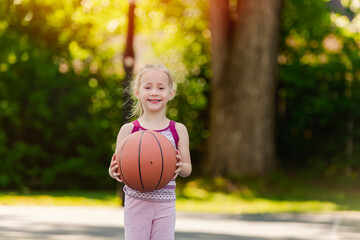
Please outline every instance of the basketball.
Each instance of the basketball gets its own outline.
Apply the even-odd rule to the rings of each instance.
[[[116,160],[119,167],[117,170],[123,183],[135,190],[143,192],[150,192],[161,189],[168,184],[175,174],[177,160],[175,148],[170,141],[163,134],[150,130],[139,131],[129,135],[122,143],[122,144],[116,151]]]

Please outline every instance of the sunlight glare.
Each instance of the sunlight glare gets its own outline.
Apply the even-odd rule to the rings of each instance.
[[[342,41],[332,34],[330,34],[324,38],[323,43],[324,48],[326,49],[330,52],[336,53],[340,51],[341,50],[343,46],[342,45]]]
[[[101,3],[102,6],[104,7],[108,7],[110,4],[111,3],[110,0],[102,0]]]
[[[93,6],[93,2],[90,0],[83,0],[82,2],[81,0],[81,4],[84,8],[88,9],[91,9]]]
[[[118,28],[119,24],[119,20],[115,19],[112,20],[108,23],[106,27],[108,31],[112,33],[113,32]]]
[[[15,5],[19,5],[23,3],[23,0],[14,0],[13,4]]]
[[[360,0],[352,0],[350,6],[350,10],[354,12],[357,12],[355,11],[359,10],[360,6]]]
[[[27,13],[24,19],[24,20],[29,22],[30,21],[33,19],[33,14],[31,11]]]
[[[333,23],[337,26],[341,28],[345,27],[350,24],[350,22],[347,16],[341,16],[334,13],[332,13],[330,18]]]

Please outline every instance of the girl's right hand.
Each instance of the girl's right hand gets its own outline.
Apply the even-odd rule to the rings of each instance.
[[[109,168],[109,175],[113,178],[117,180],[118,182],[122,182],[121,178],[120,180],[120,175],[121,174],[117,173],[117,170],[118,166],[116,160],[116,155],[114,154],[111,161]]]

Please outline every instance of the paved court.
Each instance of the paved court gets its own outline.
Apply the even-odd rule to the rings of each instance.
[[[248,215],[230,215],[195,213],[177,212],[176,240],[246,240],[268,240],[272,239],[281,240],[351,240],[360,239],[360,212],[347,213],[309,214],[270,214]],[[28,240],[32,239],[55,240],[123,240],[123,209],[107,207],[63,207],[41,206],[0,206],[0,240],[11,240],[15,239]]]

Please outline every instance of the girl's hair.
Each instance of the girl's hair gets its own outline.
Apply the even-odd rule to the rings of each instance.
[[[132,108],[131,117],[139,117],[143,115],[144,111],[141,103],[137,98],[135,95],[135,91],[140,87],[140,82],[143,75],[147,72],[153,70],[158,70],[164,72],[168,77],[170,90],[174,89],[176,84],[174,76],[166,66],[162,64],[146,64],[137,74],[135,79],[131,82],[131,90],[133,98],[133,104]]]

